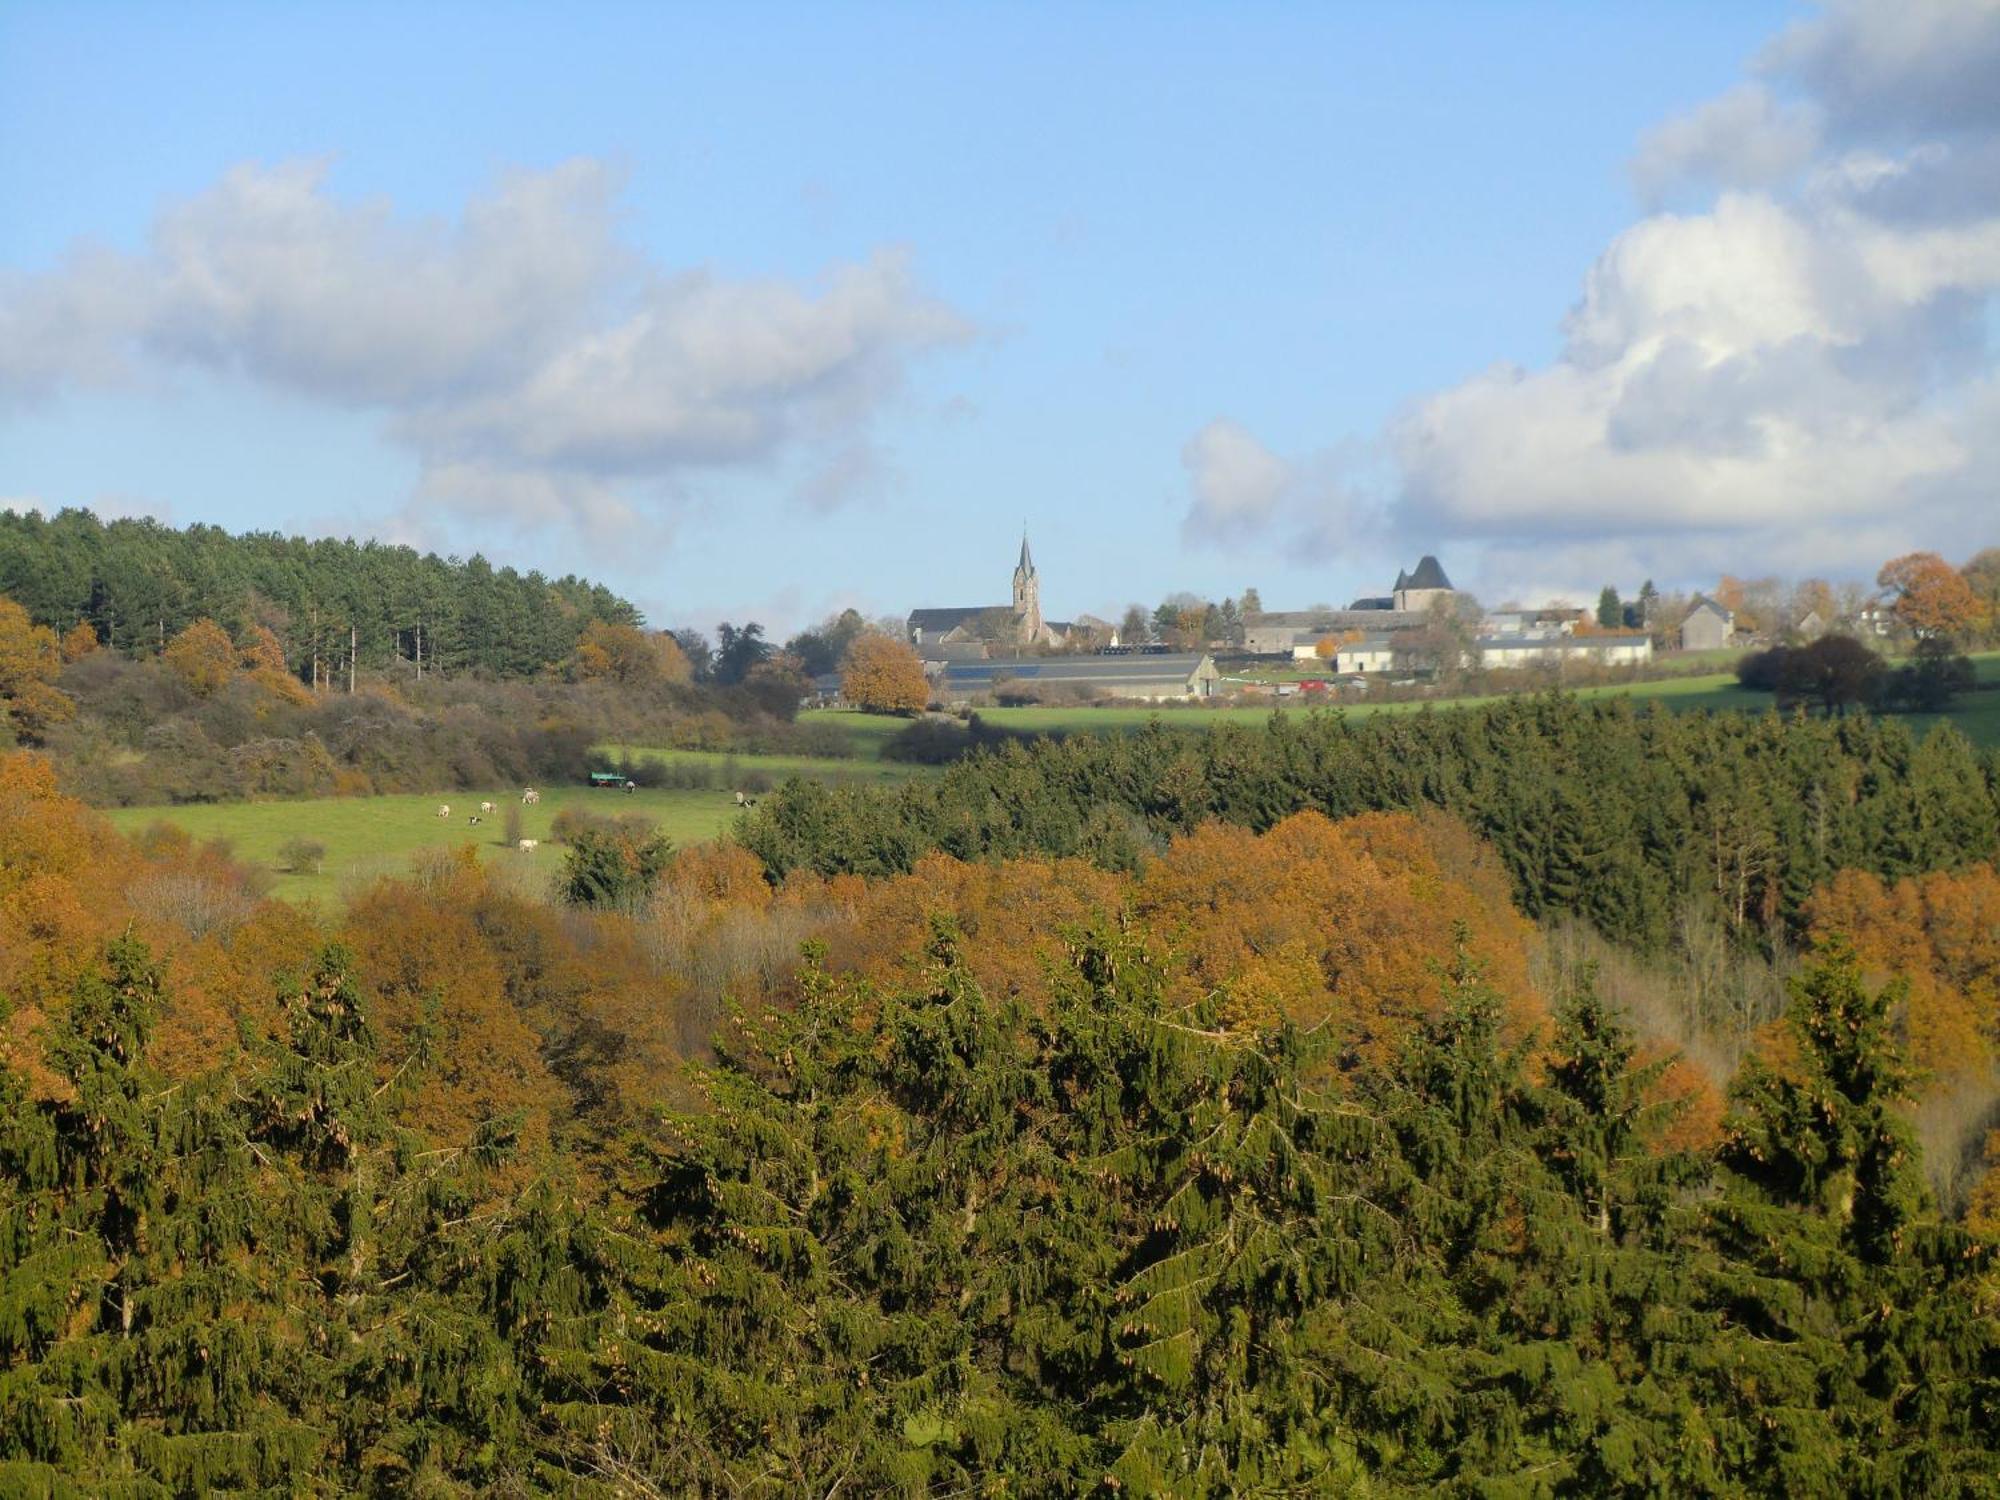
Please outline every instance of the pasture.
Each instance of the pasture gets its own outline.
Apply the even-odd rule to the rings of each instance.
[[[844,724],[837,726],[854,738],[857,752],[853,758],[818,757],[807,755],[693,751],[624,743],[605,743],[593,747],[595,752],[615,760],[658,761],[671,770],[690,770],[707,777],[718,790],[734,790],[740,781],[754,776],[773,783],[796,777],[816,779],[832,784],[876,782],[904,778],[918,769],[905,764],[880,760],[880,746],[886,735],[862,736]],[[909,720],[877,720],[890,725],[889,734],[904,726]],[[870,716],[854,714],[847,717],[865,718]]]
[[[135,835],[156,821],[179,826],[197,841],[227,840],[239,862],[273,872],[272,894],[285,899],[337,902],[345,887],[406,869],[411,856],[423,850],[473,845],[482,859],[513,861],[553,876],[560,868],[564,849],[547,841],[554,817],[563,807],[577,805],[608,816],[635,814],[649,818],[676,844],[712,839],[729,826],[737,811],[728,791],[643,790],[628,793],[571,786],[544,786],[539,806],[519,806],[519,789],[303,800],[200,804],[110,809],[103,814],[122,832]],[[279,849],[291,839],[310,839],[326,846],[326,859],[318,874],[293,874],[280,870]],[[507,809],[512,804],[522,815],[522,836],[543,840],[539,849],[527,855],[504,843]],[[496,810],[476,828],[466,822],[483,798],[496,803]],[[450,820],[434,815],[440,802],[453,808]]]

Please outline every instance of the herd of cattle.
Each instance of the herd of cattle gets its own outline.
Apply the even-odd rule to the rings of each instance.
[[[480,802],[480,810],[466,815],[466,822],[477,828],[495,813],[493,802]],[[524,854],[534,854],[542,845],[540,838],[523,838],[513,845]],[[523,806],[539,806],[543,796],[531,786],[519,795]],[[755,808],[756,798],[736,792],[736,807],[741,808]],[[438,818],[450,818],[453,809],[451,802],[439,802],[438,807]]]
[[[496,804],[491,801],[482,801],[479,805],[479,812],[468,816],[469,826],[481,825],[485,816],[489,816],[496,810]],[[521,800],[524,805],[538,805],[541,799],[539,791],[532,786],[523,791]],[[539,847],[539,839],[520,838],[516,847],[520,852],[531,853]],[[448,820],[453,813],[450,804],[439,804],[436,811],[437,819]]]

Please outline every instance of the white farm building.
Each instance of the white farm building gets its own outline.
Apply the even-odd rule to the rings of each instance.
[[[1110,697],[1158,702],[1202,699],[1216,695],[1219,675],[1211,657],[1204,653],[1149,653],[1101,654],[949,661],[936,668],[933,680],[938,699],[949,705],[963,704],[974,698],[1017,688],[1060,687]]]

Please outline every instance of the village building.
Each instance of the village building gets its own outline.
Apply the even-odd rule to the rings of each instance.
[[[1339,645],[1331,661],[1334,672],[1343,676],[1379,674],[1407,669],[1405,649],[1399,646],[1393,636],[1381,635],[1347,641]]]
[[[1432,609],[1439,600],[1450,602],[1459,598],[1435,556],[1426,553],[1414,570],[1399,571],[1393,593],[1354,599],[1345,609],[1321,608],[1305,610],[1263,612],[1245,621],[1244,646],[1250,654],[1306,660],[1316,656],[1320,642],[1358,633],[1372,638],[1425,628],[1432,623]]]
[[[1217,695],[1220,676],[1211,657],[1205,653],[1148,652],[1125,654],[1082,654],[944,662],[933,669],[932,679],[937,697],[947,705],[959,705],[1012,688],[1060,688],[1067,692],[1155,702],[1203,699]]]
[[[1735,619],[1733,613],[1705,595],[1697,595],[1694,605],[1680,624],[1680,643],[1684,650],[1714,650],[1730,645],[1735,632]]]
[[[1438,601],[1451,602],[1456,596],[1456,592],[1435,556],[1426,553],[1413,571],[1399,574],[1392,594],[1394,610],[1406,613],[1427,614]]]
[[[1479,667],[1486,669],[1515,669],[1546,665],[1631,666],[1651,661],[1654,653],[1651,636],[1641,631],[1582,635],[1518,636],[1487,636],[1474,641],[1472,653]]]
[[[1025,533],[1012,582],[1011,603],[951,608],[922,608],[911,611],[906,622],[907,640],[928,660],[990,655],[993,649],[1055,648],[1086,639],[1114,647],[1117,643],[1116,627],[1087,615],[1075,621],[1048,621],[1043,617],[1037,572]]]
[[[1539,608],[1503,609],[1489,612],[1482,623],[1485,633],[1492,636],[1543,638],[1560,635],[1572,635],[1590,616],[1590,611],[1564,606],[1547,606]]]

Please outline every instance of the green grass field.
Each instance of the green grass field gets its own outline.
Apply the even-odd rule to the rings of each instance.
[[[819,779],[831,783],[865,783],[900,779],[916,773],[920,768],[901,763],[879,760],[879,742],[871,742],[865,750],[857,746],[857,755],[850,759],[789,755],[752,755],[729,752],[704,752],[618,743],[604,744],[594,747],[597,753],[639,761],[656,760],[671,766],[697,766],[709,768],[725,780],[755,771],[777,782],[796,776]],[[898,728],[909,721],[899,720],[894,722]]]
[[[737,811],[729,792],[664,790],[627,793],[566,787],[544,789],[539,806],[521,807],[523,836],[544,840],[543,848],[527,855],[502,843],[507,805],[518,804],[518,791],[475,792],[125,808],[106,811],[112,824],[131,835],[158,821],[177,825],[198,841],[227,839],[239,861],[274,872],[273,894],[289,900],[338,901],[344,888],[384,873],[400,873],[420,850],[473,844],[483,858],[523,862],[552,875],[560,868],[562,848],[546,843],[554,816],[564,806],[581,805],[608,815],[640,814],[652,819],[676,844],[713,838],[731,823]],[[328,853],[318,875],[296,875],[277,871],[279,847],[295,837],[322,842]],[[483,798],[499,805],[478,829],[465,823]],[[452,807],[450,820],[434,815],[440,802]]]

